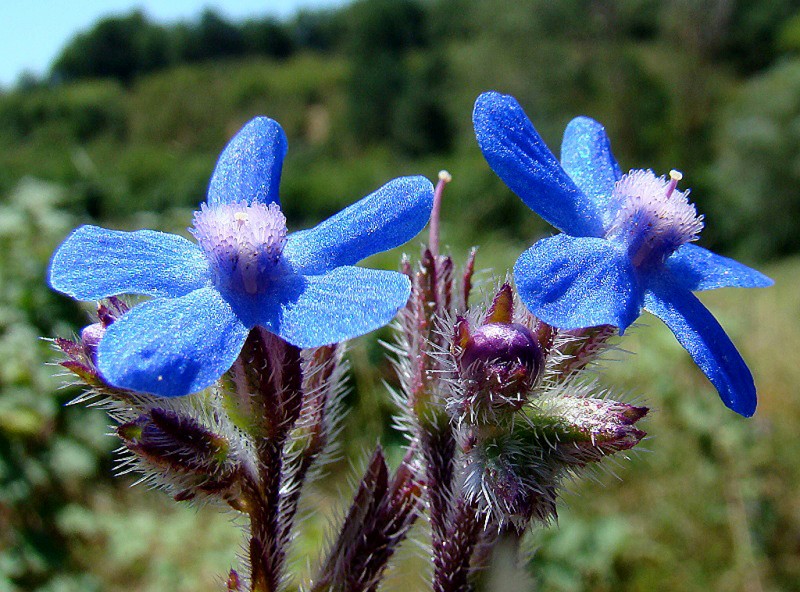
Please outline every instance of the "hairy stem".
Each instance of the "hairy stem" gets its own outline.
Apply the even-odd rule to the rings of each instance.
[[[448,518],[452,501],[453,461],[455,450],[455,444],[452,432],[447,424],[442,430],[427,429],[421,438],[426,472],[426,493],[428,497],[434,552],[448,536]]]
[[[287,523],[282,514],[281,490],[284,480],[284,447],[288,436],[299,416],[302,405],[302,364],[300,350],[263,329],[255,328],[250,334],[232,371],[234,384],[236,385],[239,407],[248,417],[247,424],[253,440],[255,456],[255,472],[246,485],[247,504],[251,521],[251,536],[248,547],[251,570],[251,592],[277,592],[281,582],[293,511]]]
[[[279,524],[279,512],[282,457],[282,444],[271,440],[264,440],[258,444],[259,474],[258,502],[254,504],[251,513],[251,538],[249,547],[250,555],[252,592],[275,592],[278,588],[285,556]]]

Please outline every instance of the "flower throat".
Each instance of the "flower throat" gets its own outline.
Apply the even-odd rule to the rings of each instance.
[[[662,263],[680,246],[697,239],[703,227],[702,217],[697,214],[695,206],[688,201],[689,191],[677,191],[677,184],[683,177],[678,171],[670,171],[669,179],[657,176],[650,170],[632,170],[615,184],[611,202],[617,206],[616,216],[606,232],[606,238],[622,242],[627,248],[630,259],[636,268],[644,268]]]
[[[236,203],[209,206],[204,203],[194,216],[192,232],[206,256],[214,273],[214,282],[218,288],[248,294],[263,293],[269,285],[270,280],[280,261],[287,237],[286,219],[276,203],[265,205],[257,202],[250,205]]]

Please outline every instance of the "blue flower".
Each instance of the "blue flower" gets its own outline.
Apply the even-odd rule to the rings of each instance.
[[[623,175],[612,154],[603,126],[583,116],[571,121],[564,134],[561,165],[544,143],[515,98],[489,91],[478,98],[473,117],[477,140],[490,167],[528,206],[563,233],[539,241],[519,257],[513,273],[521,299],[532,312],[550,324],[567,330],[609,324],[624,330],[640,315],[642,307],[663,320],[717,389],[725,405],[741,415],[752,416],[756,407],[756,392],[751,373],[723,329],[691,291],[727,287],[765,287],[773,283],[766,275],[693,244],[704,224],[686,195],[676,187],[682,176],[674,170],[669,178],[657,177],[650,170],[635,170]]]
[[[124,232],[84,225],[73,232],[55,252],[49,270],[50,286],[79,300],[95,300],[118,294],[138,294],[152,296],[109,326],[98,348],[98,366],[105,379],[115,386],[168,397],[185,395],[209,386],[233,365],[251,328],[259,325],[298,347],[307,348],[343,341],[366,333],[388,323],[410,296],[410,281],[401,273],[353,267],[361,259],[407,242],[425,226],[432,208],[433,186],[424,176],[397,178],[313,228],[288,235],[285,218],[279,208],[278,189],[287,143],[283,130],[276,121],[263,117],[250,121],[223,150],[211,179],[206,202],[196,214],[192,230],[196,244],[180,236],[147,230]]]

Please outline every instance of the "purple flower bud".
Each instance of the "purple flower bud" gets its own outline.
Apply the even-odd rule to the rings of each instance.
[[[90,387],[97,387],[102,386],[103,382],[96,368],[96,356],[97,346],[104,330],[101,324],[97,323],[87,327],[82,331],[80,340],[76,341],[61,338],[57,338],[54,342],[67,358],[58,363],[81,380],[86,385]]]
[[[97,389],[101,389],[108,394],[114,391],[120,392],[109,386],[101,375],[97,367],[97,349],[108,327],[129,310],[128,306],[117,297],[110,297],[97,306],[97,322],[83,328],[80,335],[80,339],[75,341],[59,338],[55,339],[54,344],[65,354],[66,359],[60,362],[61,366],[69,371],[81,380],[86,386]]]
[[[472,334],[470,340],[465,348],[460,360],[461,368],[466,370],[478,363],[485,363],[493,367],[509,368],[520,365],[531,371],[536,371],[542,362],[539,344],[529,329],[519,324],[511,324],[491,323],[477,328]]]
[[[85,327],[81,332],[81,340],[85,355],[91,360],[92,364],[96,366],[97,357],[97,349],[101,340],[105,333],[106,329],[102,323],[98,322]]]
[[[470,333],[465,320],[461,319],[456,326],[457,336],[454,345],[459,375],[469,407],[483,407],[493,411],[504,409],[519,410],[526,401],[528,393],[535,385],[543,369],[544,357],[537,339],[527,327],[514,323],[490,323],[480,326]]]

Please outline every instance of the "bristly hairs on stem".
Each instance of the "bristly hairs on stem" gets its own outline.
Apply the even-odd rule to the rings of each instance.
[[[415,451],[409,450],[394,475],[390,476],[381,448],[379,446],[372,455],[337,538],[331,545],[329,554],[311,588],[312,592],[326,592],[330,590],[346,590],[350,592],[364,592],[376,589],[391,557],[419,515],[420,503],[420,481],[419,470],[414,459]]]

